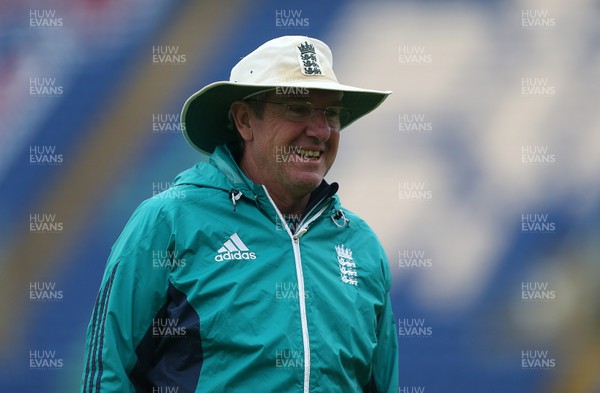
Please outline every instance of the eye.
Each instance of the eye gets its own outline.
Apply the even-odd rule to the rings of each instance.
[[[306,117],[310,116],[311,112],[311,108],[307,105],[299,104],[288,104],[287,106],[289,114],[295,117],[301,118],[302,117]]]
[[[341,108],[337,107],[329,107],[325,109],[325,116],[329,119],[338,119],[339,117]]]

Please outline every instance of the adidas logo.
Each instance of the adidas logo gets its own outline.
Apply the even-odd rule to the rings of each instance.
[[[215,261],[220,262],[231,260],[252,260],[256,259],[256,254],[250,251],[240,238],[237,233],[235,233],[229,237],[229,238],[217,252],[219,253],[214,257]]]

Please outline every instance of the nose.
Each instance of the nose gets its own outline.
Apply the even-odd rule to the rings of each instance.
[[[322,142],[326,141],[330,138],[332,130],[330,127],[326,117],[322,110],[316,110],[312,117],[308,121],[307,127],[305,132],[307,136],[313,137],[317,139]]]

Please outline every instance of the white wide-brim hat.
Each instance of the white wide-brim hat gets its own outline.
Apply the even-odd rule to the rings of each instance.
[[[343,92],[341,105],[349,109],[350,113],[349,119],[340,125],[342,129],[373,110],[380,105],[391,92],[365,89],[339,83],[332,69],[332,53],[328,46],[320,40],[303,36],[283,36],[266,42],[241,60],[232,68],[229,81],[220,81],[209,84],[189,97],[184,104],[181,114],[181,122],[183,133],[188,143],[200,151],[209,154],[219,145],[230,142],[238,141],[240,138],[236,130],[231,127],[228,116],[231,104],[259,92],[273,90],[279,87],[287,89],[281,91],[293,91],[293,88],[330,90]]]

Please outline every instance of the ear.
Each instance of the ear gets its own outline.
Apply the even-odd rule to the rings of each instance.
[[[252,115],[251,110],[247,102],[241,101],[236,101],[232,103],[230,108],[231,112],[232,119],[240,135],[245,142],[250,142],[253,138],[253,134],[251,124]]]

